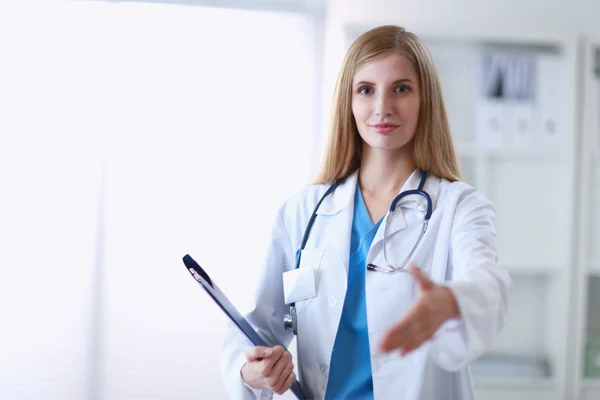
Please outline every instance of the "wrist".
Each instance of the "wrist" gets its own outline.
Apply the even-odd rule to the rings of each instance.
[[[252,364],[247,362],[240,368],[240,375],[245,385],[249,388],[253,390],[264,390],[265,388],[261,386],[261,381],[256,379],[255,373],[252,368]]]
[[[446,303],[447,307],[446,306],[447,311],[446,316],[447,314],[447,320],[452,319],[457,319],[461,317],[460,310],[457,302],[453,292],[447,287],[443,287],[444,292],[447,299]]]

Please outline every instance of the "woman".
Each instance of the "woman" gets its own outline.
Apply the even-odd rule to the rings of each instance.
[[[292,305],[297,331],[299,379],[307,398],[348,399],[423,399],[466,400],[474,398],[468,364],[487,350],[505,322],[510,282],[507,272],[497,265],[493,204],[468,184],[461,184],[438,77],[428,51],[416,36],[397,26],[381,26],[363,34],[352,45],[345,58],[335,91],[330,138],[324,163],[316,183],[288,199],[279,210],[258,288],[255,308],[246,318],[270,343],[290,344],[295,329],[286,329],[282,321]],[[222,372],[232,399],[264,398],[288,390],[296,378],[290,354],[281,347],[253,347],[231,326],[224,345]],[[303,235],[315,208],[317,213],[303,249]],[[407,193],[395,204],[392,217],[389,210],[399,193]]]

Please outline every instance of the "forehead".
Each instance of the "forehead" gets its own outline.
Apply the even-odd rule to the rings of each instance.
[[[404,79],[409,79],[416,83],[417,81],[417,75],[410,61],[402,55],[397,53],[392,53],[370,62],[358,69],[354,76],[353,81],[355,83],[360,81],[379,82],[391,82]]]

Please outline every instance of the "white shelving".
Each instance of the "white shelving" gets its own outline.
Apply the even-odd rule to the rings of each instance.
[[[575,306],[576,311],[572,320],[574,328],[573,368],[574,374],[572,378],[575,382],[571,394],[585,400],[600,399],[600,229],[598,225],[600,221],[600,140],[600,40],[584,39],[582,43],[582,129],[580,153],[580,185],[578,244],[577,248],[579,261],[573,290],[577,293]]]
[[[600,290],[600,276],[589,275],[585,281],[587,281],[587,312],[585,316],[585,332],[583,344],[583,376],[584,382],[589,379],[588,383],[593,383],[600,382]]]
[[[545,399],[558,400],[561,398],[557,395],[558,384],[553,380],[549,379],[521,378],[487,378],[475,377],[475,390],[479,398],[493,400],[503,400],[507,399],[516,400]]]
[[[596,210],[600,203],[600,156],[600,151],[598,152],[590,152],[589,159],[590,167],[590,180],[589,187],[590,207],[589,224],[587,228],[590,230],[588,242],[589,250],[589,262],[590,268],[600,272],[600,211]],[[600,91],[600,83],[597,83],[597,90]],[[597,113],[600,114],[600,107],[599,105]]]
[[[458,40],[448,39],[449,35],[431,36],[425,31],[419,35],[427,43],[439,73],[462,171],[466,181],[478,188],[496,204],[498,239],[501,263],[512,274],[514,285],[511,301],[512,307],[505,326],[489,353],[523,357],[549,363],[548,376],[515,377],[519,369],[507,370],[497,376],[479,375],[481,371],[474,364],[475,387],[479,399],[563,399],[567,388],[565,377],[568,362],[567,345],[570,293],[572,278],[573,251],[571,237],[576,228],[574,185],[573,179],[577,166],[576,150],[577,138],[575,108],[567,106],[554,114],[562,136],[560,145],[541,146],[537,138],[530,139],[528,147],[515,141],[514,132],[507,131],[508,137],[489,147],[478,138],[482,123],[477,120],[479,95],[477,83],[479,55],[499,49],[505,54],[531,52],[537,57],[557,60],[560,74],[547,82],[536,81],[536,85],[546,85],[554,91],[553,98],[567,102],[576,98],[576,78],[569,73],[575,72],[577,40],[570,38],[520,39],[498,35],[491,39],[482,35],[464,36]],[[558,110],[555,103],[550,109]]]
[[[600,378],[595,378],[597,379],[585,379],[583,382],[582,386],[587,389],[589,389],[600,390]]]

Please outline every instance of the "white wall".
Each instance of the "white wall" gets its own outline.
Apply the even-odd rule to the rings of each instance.
[[[102,100],[88,93],[102,93],[103,82],[101,73],[108,61],[93,51],[95,41],[103,29],[90,18],[83,27],[79,21],[68,17],[68,9],[58,1],[0,2],[0,327],[0,399],[83,399],[88,392],[90,381],[91,316],[92,266],[97,255],[96,246],[101,167],[101,140],[99,134],[106,126],[101,114]]]
[[[511,26],[517,31],[539,29],[580,33],[584,32],[599,33],[600,29],[597,19],[600,8],[600,3],[595,0],[532,0],[522,1],[516,0],[496,1],[458,0],[454,1],[432,0],[417,2],[405,0],[327,0],[329,17],[346,22],[387,22],[407,25],[417,22],[439,22],[445,25],[455,25],[466,24],[478,26]]]
[[[184,268],[180,258],[189,252],[239,308],[246,310],[276,209],[286,196],[308,182],[313,135],[312,96],[313,66],[309,20],[295,15],[249,15],[229,10],[117,4],[110,21],[114,30],[124,33],[115,55],[122,65],[116,77],[121,86],[115,89],[119,136],[110,144],[107,229],[106,351],[104,361],[105,399],[153,398],[157,399],[226,398],[219,371],[224,316]],[[129,26],[136,26],[136,33],[126,33]]]

